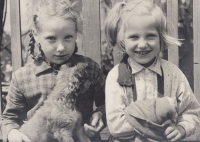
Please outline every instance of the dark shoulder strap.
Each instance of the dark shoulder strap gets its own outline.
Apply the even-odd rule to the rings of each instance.
[[[135,79],[135,74],[132,74],[133,83],[132,87],[133,95],[133,101],[136,101],[137,99],[137,90],[136,92],[137,88],[136,90]]]
[[[132,86],[134,83],[134,78],[132,77],[132,73],[131,68],[127,60],[128,60],[128,55],[126,54],[121,61],[118,67],[118,71],[119,73],[117,81],[120,85],[125,86]]]
[[[161,77],[158,73],[157,76],[158,91],[158,96],[159,98],[164,97],[164,75],[162,67],[161,66],[161,71],[162,75]]]

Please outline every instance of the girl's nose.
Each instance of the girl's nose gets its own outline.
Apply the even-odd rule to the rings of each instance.
[[[61,43],[60,43],[57,48],[58,53],[59,52],[62,52],[65,48],[63,44]]]
[[[141,39],[140,41],[139,39],[138,47],[141,48],[146,48],[147,47],[146,44],[147,46],[147,41],[145,39]]]

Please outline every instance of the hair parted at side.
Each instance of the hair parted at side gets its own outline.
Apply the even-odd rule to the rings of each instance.
[[[123,50],[125,49],[124,40],[124,34],[126,30],[127,22],[130,17],[134,15],[138,16],[142,16],[147,15],[152,16],[155,20],[155,25],[158,31],[160,37],[161,49],[162,50],[167,49],[170,44],[174,44],[180,46],[181,42],[176,38],[170,37],[167,33],[167,24],[166,17],[163,12],[161,8],[155,3],[153,1],[147,0],[135,0],[128,2],[129,3],[121,2],[117,3],[109,12],[105,21],[105,34],[108,44],[112,46],[116,46],[117,45]]]

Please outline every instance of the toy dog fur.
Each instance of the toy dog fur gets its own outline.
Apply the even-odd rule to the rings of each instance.
[[[89,138],[85,135],[84,130],[82,124],[82,118],[81,113],[76,110],[75,102],[76,96],[80,94],[85,92],[87,87],[90,83],[88,79],[89,78],[86,71],[87,65],[84,63],[79,63],[77,66],[71,67],[63,71],[63,66],[60,70],[57,77],[57,82],[56,86],[53,91],[49,96],[43,103],[43,104],[40,108],[36,110],[34,115],[26,123],[25,122],[19,130],[30,138],[31,142],[72,142],[76,141],[81,142],[90,142]]]

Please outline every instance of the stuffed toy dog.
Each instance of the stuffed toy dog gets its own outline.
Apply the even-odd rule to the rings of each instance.
[[[71,67],[63,67],[68,68],[66,73],[66,69],[61,68],[58,74],[57,78],[57,82],[54,90],[43,103],[43,105],[35,111],[34,115],[25,123],[21,126],[20,131],[26,135],[30,138],[31,142],[72,142],[76,141],[81,142],[90,142],[89,138],[84,134],[82,123],[82,118],[81,113],[77,111],[75,104],[76,98],[80,93],[84,93],[90,84],[89,80],[86,79],[88,78],[87,71],[87,64],[83,63],[79,63],[77,66]]]

